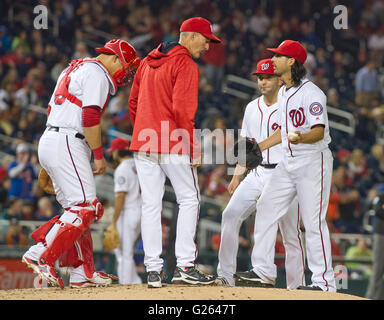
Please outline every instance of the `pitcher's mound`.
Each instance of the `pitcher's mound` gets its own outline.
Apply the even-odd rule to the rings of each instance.
[[[108,287],[73,289],[67,287],[63,290],[57,288],[0,290],[0,300],[363,300],[364,298],[346,294],[316,291],[277,289],[266,288],[246,287],[193,286],[177,285],[171,284],[161,288],[155,289],[148,289],[146,284],[140,285],[113,285]]]

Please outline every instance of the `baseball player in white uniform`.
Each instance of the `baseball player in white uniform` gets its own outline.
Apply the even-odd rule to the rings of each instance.
[[[131,156],[129,149],[129,143],[126,139],[118,137],[111,142],[111,146],[107,151],[112,153],[113,159],[119,163],[114,173],[114,190],[115,194],[114,213],[112,221],[112,225],[117,229],[120,240],[120,247],[114,249],[117,262],[117,272],[120,284],[138,284],[142,283],[141,279],[137,273],[134,258],[134,249],[135,243],[140,233],[141,209],[141,201],[140,188],[134,159]]]
[[[263,151],[263,163],[257,168],[253,170],[241,182],[241,175],[234,175],[228,189],[232,196],[222,216],[221,229],[221,242],[219,251],[218,277],[215,282],[219,285],[231,286],[235,285],[234,275],[236,271],[236,266],[238,247],[239,230],[243,221],[256,210],[256,202],[262,192],[264,186],[274,170],[282,155],[281,145]],[[274,73],[273,64],[270,59],[263,59],[257,65],[257,70],[253,74],[257,75],[257,83],[262,95],[248,104],[245,111],[240,135],[244,137],[253,138],[257,141],[264,140],[279,128],[279,112],[277,101],[277,94],[281,85],[281,81]],[[279,222],[279,226],[286,252],[287,288],[294,289],[304,284],[304,256],[299,223],[300,219],[297,199],[290,206],[291,214],[287,215]],[[236,172],[239,172],[241,168],[238,164]],[[253,250],[259,245],[256,241]],[[247,282],[253,282],[251,277]],[[243,278],[238,279],[242,281],[247,281]],[[260,212],[265,209],[259,208]]]
[[[24,254],[22,261],[32,268],[42,278],[52,285],[64,287],[63,281],[58,275],[54,267],[55,261],[60,260],[60,266],[69,266],[71,287],[81,287],[111,284],[111,278],[94,270],[92,240],[89,228],[90,224],[101,217],[104,209],[96,197],[94,174],[103,174],[107,166],[103,154],[101,140],[100,120],[108,101],[109,95],[115,95],[118,86],[127,85],[132,81],[133,73],[138,68],[139,60],[133,47],[124,40],[111,40],[102,48],[95,49],[99,56],[93,59],[89,58],[75,60],[61,73],[48,107],[47,128],[39,141],[38,156],[41,165],[51,177],[57,200],[64,209],[64,214],[49,221],[34,232],[33,237],[37,243]],[[93,152],[95,169],[92,169],[90,161]]]
[[[306,71],[303,65],[306,59],[307,53],[299,42],[286,40],[277,48],[268,50],[276,53],[272,59],[276,73],[285,84],[280,90],[278,96],[278,102],[281,113],[281,127],[270,137],[259,143],[260,149],[265,150],[281,142],[283,151],[283,157],[269,179],[257,204],[257,214],[255,220],[255,231],[254,238],[257,245],[252,254],[253,269],[247,272],[259,283],[275,284],[276,268],[274,264],[274,248],[278,223],[283,216],[287,215],[288,209],[295,196],[299,199],[300,213],[305,229],[305,241],[308,266],[312,274],[312,285],[299,287],[299,289],[328,291],[335,292],[336,288],[332,263],[330,236],[325,219],[328,206],[331,182],[333,158],[328,146],[331,140],[329,133],[326,104],[326,96],[315,84],[304,78]]]

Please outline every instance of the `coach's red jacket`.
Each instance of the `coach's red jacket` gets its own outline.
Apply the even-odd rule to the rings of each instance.
[[[194,119],[198,104],[198,88],[199,82],[198,69],[189,52],[185,47],[176,43],[170,43],[164,42],[151,52],[141,63],[136,73],[129,98],[129,112],[133,127],[133,135],[129,150],[156,153],[166,153],[189,154],[194,158],[200,156],[200,146],[194,134]]]

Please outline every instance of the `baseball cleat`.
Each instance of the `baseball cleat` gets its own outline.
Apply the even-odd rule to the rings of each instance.
[[[177,284],[181,284],[204,285],[214,284],[216,278],[215,277],[211,275],[207,275],[203,273],[194,267],[186,267],[184,268],[176,267],[172,281],[172,283]]]
[[[166,277],[164,273],[164,272],[153,271],[149,271],[148,274],[147,280],[148,288],[161,288],[162,286],[166,286]]]
[[[22,262],[27,265],[27,267],[33,269],[35,273],[36,273],[49,284],[52,286],[57,287],[61,287],[59,288],[64,289],[64,283],[62,279],[57,275],[57,272],[55,268],[46,264],[40,264],[36,261],[27,257],[24,255],[22,258]]]
[[[274,283],[270,283],[263,280],[253,271],[251,269],[250,271],[240,272],[235,273],[234,276],[235,280],[243,283],[252,284],[263,287],[272,288],[274,287]]]
[[[108,274],[101,271],[96,271],[96,274],[97,272],[99,276],[105,279],[109,279],[108,278],[112,280],[112,282],[115,282],[119,280],[119,278],[112,274]]]
[[[108,286],[112,284],[112,278],[108,275],[103,272],[97,271],[96,270],[96,274],[92,279],[79,282],[70,282],[70,287],[73,288],[77,288],[96,287],[104,287]],[[112,276],[115,278],[117,277]]]

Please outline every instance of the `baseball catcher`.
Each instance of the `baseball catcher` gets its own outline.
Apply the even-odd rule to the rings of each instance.
[[[235,143],[233,151],[235,157],[237,157],[237,161],[240,166],[245,167],[250,170],[254,169],[261,164],[263,159],[261,151],[258,144],[255,139],[250,138],[241,138]]]
[[[105,286],[111,284],[115,278],[95,269],[93,257],[93,243],[90,228],[91,224],[103,216],[104,208],[97,198],[94,175],[104,174],[107,167],[103,152],[101,130],[101,118],[108,104],[109,97],[116,94],[118,87],[130,84],[141,61],[135,50],[127,41],[114,39],[107,42],[103,47],[94,49],[99,54],[94,58],[74,59],[59,76],[56,87],[48,104],[46,128],[40,139],[38,147],[38,161],[44,169],[40,173],[39,181],[42,188],[48,193],[56,194],[56,199],[63,208],[63,214],[50,220],[35,230],[31,236],[36,242],[22,257],[23,262],[51,285],[64,288],[64,283],[55,269],[56,260],[60,267],[68,267],[70,276],[69,285],[74,288]],[[93,155],[93,166],[90,164]]]

